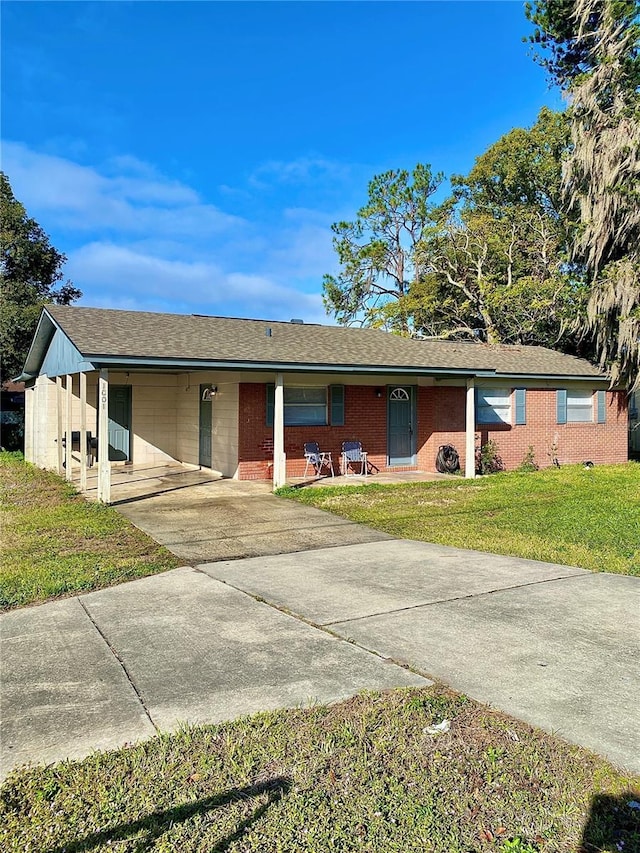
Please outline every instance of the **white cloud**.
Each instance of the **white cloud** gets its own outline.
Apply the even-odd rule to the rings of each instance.
[[[263,188],[271,184],[303,184],[329,180],[336,181],[341,181],[348,178],[350,168],[345,164],[315,155],[309,155],[288,161],[271,160],[266,162],[257,168],[250,176],[249,180],[250,184],[258,188]]]
[[[169,260],[109,243],[91,243],[68,255],[68,271],[74,281],[82,286],[85,292],[84,304],[112,307],[135,307],[151,310],[204,312],[225,315],[265,316],[271,319],[289,319],[293,316],[301,316],[309,322],[327,322],[320,295],[304,293],[293,287],[282,285],[271,276],[225,271],[215,263]]]
[[[83,291],[83,305],[286,319],[299,316],[309,322],[330,322],[324,312],[321,295],[322,275],[336,266],[330,224],[337,216],[291,200],[293,195],[306,195],[303,185],[281,191],[290,204],[270,200],[269,205],[252,203],[257,191],[249,185],[243,191],[249,218],[241,218],[205,202],[195,188],[162,174],[152,165],[125,153],[94,167],[80,164],[69,157],[37,152],[18,142],[4,144],[3,168],[9,176],[16,197],[52,237],[52,242],[69,257],[64,273]],[[303,157],[291,164],[267,164],[263,170],[286,181],[313,176],[314,169],[337,172],[340,165]]]
[[[201,201],[196,191],[181,183],[156,174],[153,168],[132,157],[119,158],[108,163],[103,170],[87,167],[63,158],[34,151],[19,143],[8,142],[3,145],[3,167],[10,178],[15,195],[23,202],[29,211],[38,214],[54,212],[59,227],[69,230],[84,230],[107,229],[120,233],[181,234],[204,237],[243,225],[242,220]]]

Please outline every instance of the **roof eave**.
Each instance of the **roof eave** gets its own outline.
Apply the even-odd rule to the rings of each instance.
[[[19,377],[12,381],[29,381],[36,378],[48,347],[53,337],[57,324],[44,306],[40,315],[32,341],[26,356],[22,372]],[[34,372],[34,367],[28,368],[34,359],[37,366]]]
[[[133,367],[180,368],[184,370],[243,370],[279,372],[313,373],[409,375],[424,376],[450,376],[498,378],[519,380],[570,381],[587,381],[608,382],[609,378],[604,375],[585,374],[581,375],[566,374],[510,373],[489,368],[418,367],[409,365],[389,365],[306,363],[195,359],[168,359],[160,357],[125,357],[111,356],[83,352],[83,356],[92,362],[96,368]]]
[[[369,373],[432,375],[439,375],[495,376],[495,371],[491,369],[480,369],[429,367],[419,367],[408,365],[380,365],[285,362],[244,361],[240,360],[180,359],[168,359],[160,357],[137,357],[133,358],[92,354],[82,354],[97,367],[123,367],[142,366],[201,370],[210,369],[266,371],[276,372]]]

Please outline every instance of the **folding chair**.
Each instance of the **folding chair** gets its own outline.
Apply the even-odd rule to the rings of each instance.
[[[361,441],[346,441],[342,443],[341,458],[341,473],[345,476],[368,476],[368,471],[367,452],[363,451]],[[360,470],[357,469],[359,465]],[[349,473],[350,469],[352,473]]]
[[[317,442],[308,442],[304,444],[304,455],[306,462],[304,474],[303,476],[306,477],[309,467],[312,466],[317,477],[321,477],[323,469],[331,473],[331,477],[334,477],[334,471],[331,452],[321,451]]]

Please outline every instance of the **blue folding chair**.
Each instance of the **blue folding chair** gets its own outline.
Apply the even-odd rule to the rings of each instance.
[[[304,457],[306,461],[304,476],[306,478],[309,467],[312,466],[317,477],[322,475],[323,469],[330,473],[334,478],[334,471],[331,452],[321,451],[317,442],[308,442],[304,444]]]
[[[367,453],[362,449],[362,445],[360,441],[346,441],[342,443],[341,458],[341,473],[345,476],[368,476],[368,471]]]

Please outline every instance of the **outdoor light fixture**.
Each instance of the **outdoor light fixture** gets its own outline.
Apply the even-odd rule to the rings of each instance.
[[[376,398],[381,398],[382,396],[382,389],[378,387],[374,389],[374,391]]]
[[[211,401],[213,397],[217,394],[217,386],[211,385],[203,389],[202,396],[202,401]]]

